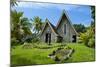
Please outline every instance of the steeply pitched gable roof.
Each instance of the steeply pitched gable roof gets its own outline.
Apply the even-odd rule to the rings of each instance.
[[[64,9],[62,13],[62,14],[57,24],[56,29],[58,28],[61,22],[61,20],[62,20],[64,15],[65,15],[69,22],[72,28],[76,34],[78,34],[73,26],[71,21],[68,16],[68,15]]]
[[[62,20],[64,15],[65,15],[69,22],[69,23],[76,34],[77,36],[77,33],[71,22],[71,21],[68,16],[65,10],[64,9],[60,18],[56,27],[52,24],[51,24],[49,20],[47,19],[44,21],[46,22],[44,28],[42,29],[41,36],[44,31],[47,25],[48,24],[51,29],[55,34],[59,36],[59,32],[58,34],[57,29],[58,28],[61,22],[61,20]]]
[[[52,31],[57,35],[58,35],[57,30],[56,32],[56,27],[52,24],[50,22],[47,18],[45,21],[46,22],[44,27],[41,33],[42,34],[43,33],[45,29],[47,24],[48,24]]]

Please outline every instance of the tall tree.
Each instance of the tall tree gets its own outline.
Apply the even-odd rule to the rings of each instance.
[[[92,16],[90,16],[94,19],[92,20],[95,20],[95,6],[91,6],[91,12]]]
[[[80,38],[79,38],[81,42],[83,42],[86,46],[95,48],[95,6],[91,6],[91,17],[92,19],[91,24],[88,29],[87,29],[85,33],[81,33],[80,36]]]
[[[10,1],[11,7],[18,5],[16,1],[17,0],[12,0]]]
[[[28,18],[23,17],[23,12],[17,12],[16,10],[12,10],[14,11],[11,11],[11,35],[12,33],[11,38],[14,38],[20,42],[21,42],[22,38],[26,36],[31,34],[30,30],[31,24],[31,22],[30,24]]]
[[[32,23],[33,21],[34,31],[39,34],[42,29],[43,23],[42,24],[42,19],[39,17],[37,16],[32,19],[31,18]]]
[[[15,10],[13,11],[11,11],[11,30],[12,36],[15,36],[16,37],[19,32],[20,34],[19,30],[20,32],[20,25],[21,17],[23,16],[23,12],[18,12]]]
[[[80,24],[73,24],[73,25],[75,29],[78,33],[82,32],[86,32],[86,27],[84,25]]]
[[[92,20],[91,25],[93,27],[95,27],[95,6],[91,6],[91,16]]]

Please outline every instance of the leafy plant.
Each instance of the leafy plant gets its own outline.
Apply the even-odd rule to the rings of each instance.
[[[30,20],[32,21],[34,27],[33,31],[38,34],[39,34],[42,29],[43,23],[42,24],[42,19],[40,17],[36,16]]]
[[[31,24],[28,19],[28,18],[23,17],[23,12],[18,12],[15,10],[11,10],[11,41],[16,41],[14,39],[18,40],[15,42],[17,43],[22,43],[22,39],[26,37],[27,36],[32,34],[30,30],[31,26]],[[18,41],[19,42],[17,42],[17,41]],[[13,42],[13,44],[14,44],[14,43]]]
[[[91,47],[95,47],[95,39],[93,38],[91,38],[88,43],[88,46]]]
[[[96,40],[93,39],[95,39],[94,35],[95,36],[92,28],[91,28],[87,30],[88,31],[84,33],[80,33],[80,37],[79,40],[85,44],[85,45],[91,47],[89,46],[93,45],[94,41]],[[93,43],[91,42],[92,40],[93,42]]]
[[[82,32],[80,33],[85,32],[86,32],[86,27],[84,25],[80,24],[73,24],[74,27],[77,32],[79,33]]]

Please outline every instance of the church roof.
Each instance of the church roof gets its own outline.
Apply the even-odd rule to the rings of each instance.
[[[62,19],[63,19],[63,15],[64,17],[65,15],[68,20],[72,28],[76,34],[78,34],[72,24],[71,20],[70,20],[68,15],[64,9],[62,13],[62,14],[57,24],[56,29],[58,28],[60,24]]]
[[[44,27],[41,33],[42,34],[43,33],[45,29],[47,24],[48,24],[52,31],[57,35],[58,35],[57,30],[56,32],[56,27],[51,23],[50,22],[47,18],[45,21],[46,22]]]
[[[64,15],[68,20],[69,23],[76,34],[77,36],[77,33],[71,22],[71,21],[68,16],[65,10],[63,10],[62,14],[58,22],[57,26],[55,26],[51,23],[50,22],[47,18],[45,21],[46,22],[44,28],[42,30],[41,35],[43,33],[47,25],[48,24],[51,29],[55,34],[59,36],[59,32],[58,34],[57,29],[61,23],[61,21],[63,18]]]

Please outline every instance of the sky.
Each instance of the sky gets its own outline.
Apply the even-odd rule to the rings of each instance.
[[[73,25],[74,24],[81,24],[79,23],[86,25],[84,26],[89,26],[91,22],[92,18],[91,20],[91,10],[89,5],[79,5],[65,4],[61,4],[47,3],[32,2],[18,2],[18,6],[13,7],[13,9],[16,9],[19,13],[19,11],[24,12],[24,17],[28,17],[26,18],[31,19],[35,17],[35,16],[39,16],[42,20],[42,21],[46,21],[45,20],[47,17],[49,21],[56,26],[57,25],[57,21],[58,22],[63,10],[65,10],[68,15],[68,16],[70,19]]]

